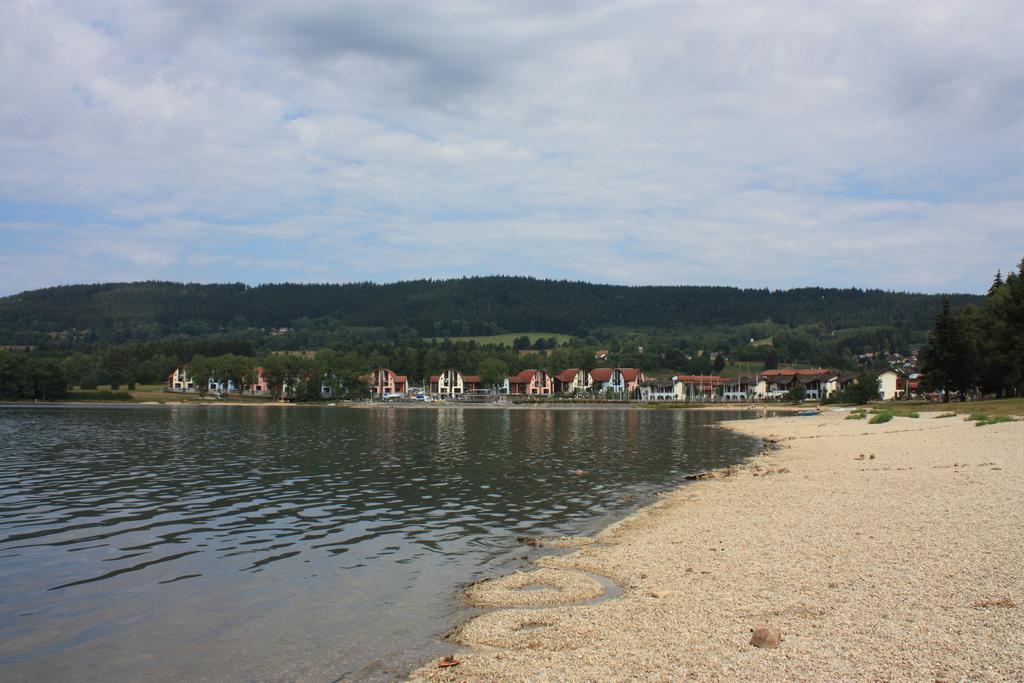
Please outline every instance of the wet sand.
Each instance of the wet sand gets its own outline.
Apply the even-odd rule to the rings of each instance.
[[[453,631],[459,665],[440,669],[436,658],[411,674],[412,679],[457,680],[929,680],[1023,680],[1024,671],[1024,421],[978,427],[960,417],[897,418],[879,426],[830,412],[814,417],[783,417],[727,423],[730,428],[778,443],[747,464],[689,484],[609,528],[571,554],[541,557],[536,563],[545,569],[532,580],[519,576],[476,584],[465,599],[493,608]],[[751,646],[751,631],[763,626],[780,630],[783,639],[776,649]],[[618,597],[594,601],[594,576],[611,578],[623,591]]]

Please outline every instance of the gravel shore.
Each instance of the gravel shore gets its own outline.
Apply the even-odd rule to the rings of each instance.
[[[685,486],[599,534],[593,543],[567,555],[541,557],[537,582],[518,576],[475,585],[472,592],[476,604],[502,605],[460,626],[450,637],[459,644],[456,666],[440,668],[436,659],[411,674],[413,679],[448,680],[900,680],[1024,680],[1024,421],[978,427],[960,417],[897,418],[877,426],[830,412],[816,417],[785,417],[727,423],[728,427],[778,444],[747,464]],[[618,598],[565,606],[567,599],[594,597],[594,580],[587,573],[610,578],[623,589]],[[761,626],[780,630],[783,639],[777,648],[751,646],[752,632]]]

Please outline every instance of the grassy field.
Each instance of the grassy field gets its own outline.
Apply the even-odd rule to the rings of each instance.
[[[737,378],[740,377],[754,377],[763,370],[763,363],[750,361],[742,361],[736,363],[728,362],[723,370],[718,374],[723,377]]]
[[[493,344],[498,345],[511,346],[515,340],[524,335],[528,337],[533,344],[538,338],[548,339],[554,337],[560,344],[568,341],[574,338],[570,335],[541,332],[519,332],[499,335],[483,336],[448,337],[449,340],[455,342],[463,342],[474,341],[479,345]],[[433,341],[441,342],[444,338],[433,338]]]
[[[900,406],[900,410],[911,410],[921,412],[939,412],[946,413],[955,412],[959,414],[968,415],[974,413],[983,413],[993,416],[1007,415],[1018,416],[1024,416],[1024,398],[1011,398],[1007,399],[945,403],[925,401],[900,401],[892,404]]]
[[[80,400],[113,401],[130,400],[121,397],[128,395],[131,402],[187,403],[200,400],[213,402],[215,399],[210,398],[202,399],[195,393],[186,393],[166,392],[163,384],[147,385],[140,384],[130,391],[123,384],[118,390],[111,390],[110,386],[102,385],[95,390],[83,390],[79,387],[73,387],[69,393],[67,400],[72,401]],[[234,393],[223,396],[223,401],[254,403],[261,403],[274,402],[268,397],[261,397],[241,396]]]

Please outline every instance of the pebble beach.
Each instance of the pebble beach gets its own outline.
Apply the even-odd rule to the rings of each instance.
[[[537,559],[537,570],[475,584],[460,598],[485,610],[449,634],[457,649],[450,660],[433,659],[411,674],[413,680],[535,681],[540,680],[1024,680],[1024,421],[979,426],[960,417],[896,418],[882,425],[845,419],[848,413],[827,411],[814,417],[779,417],[722,423],[724,427],[764,439],[767,448],[743,466],[715,472],[687,484],[590,539],[561,540],[553,545],[574,548]],[[609,582],[618,588],[602,600]]]

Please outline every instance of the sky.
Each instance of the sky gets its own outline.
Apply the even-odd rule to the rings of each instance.
[[[507,274],[625,284],[717,284],[749,287],[851,286],[926,292],[980,292],[1024,257],[1024,9],[1019,0],[938,0],[893,2],[568,0],[359,2],[268,0],[256,2],[2,0],[0,9],[0,295],[59,284],[157,279],[204,282],[351,282]]]

